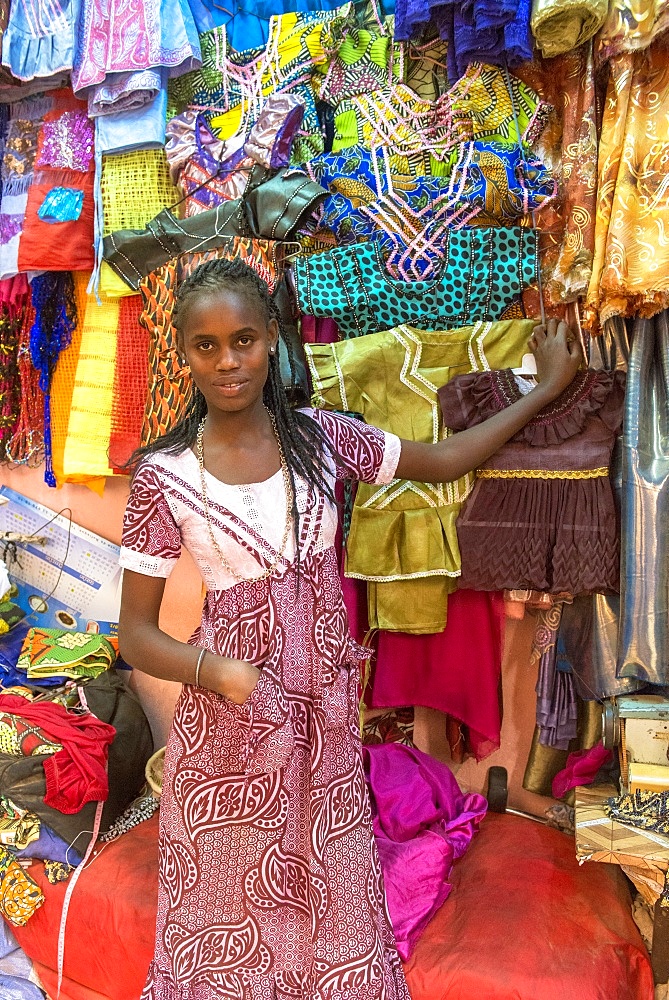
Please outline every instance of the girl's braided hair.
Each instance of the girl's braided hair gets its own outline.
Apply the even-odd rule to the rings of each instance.
[[[301,477],[312,489],[324,493],[331,502],[335,502],[332,487],[325,475],[325,455],[330,454],[336,464],[338,459],[319,425],[307,414],[291,407],[282,379],[278,351],[268,356],[269,368],[263,392],[263,402],[273,415],[291,480],[293,496],[293,520],[297,557],[299,561],[299,521],[296,498],[296,476]],[[288,356],[294,381],[294,366],[292,350],[278,310],[266,284],[252,268],[239,259],[212,259],[200,266],[179,286],[173,319],[178,335],[182,332],[189,302],[203,292],[229,290],[247,297],[249,301],[259,304],[268,322],[275,319]],[[177,455],[194,446],[199,425],[207,412],[206,400],[194,385],[192,396],[184,416],[169,432],[134,452],[128,467],[135,471],[144,457],[159,451]]]

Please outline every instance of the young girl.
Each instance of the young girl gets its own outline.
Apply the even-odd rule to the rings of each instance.
[[[538,364],[539,386],[487,422],[434,445],[406,441],[345,416],[288,407],[278,364],[279,322],[266,286],[248,265],[216,259],[201,266],[180,287],[176,320],[179,348],[190,367],[196,390],[187,417],[172,431],[141,452],[126,512],[121,562],[125,568],[119,636],[122,655],[135,669],[184,684],[167,746],[161,806],[160,883],[156,951],[143,997],[157,1000],[410,1000],[386,910],[362,767],[358,723],[358,663],[363,652],[349,636],[334,547],[337,516],[333,493],[335,477],[385,484],[395,478],[438,483],[455,480],[484,461],[568,386],[582,360],[565,324],[536,329],[530,343]],[[196,560],[207,588],[201,624],[190,646],[169,637],[157,625],[165,581],[178,559],[183,542]]]

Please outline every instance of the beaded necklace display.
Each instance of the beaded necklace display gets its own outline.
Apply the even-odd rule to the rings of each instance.
[[[200,472],[201,491],[203,504],[210,540],[224,568],[237,582],[260,581],[268,578],[274,573],[283,557],[288,539],[293,526],[292,510],[294,502],[294,492],[285,456],[278,432],[274,415],[268,410],[269,415],[278,447],[286,499],[286,523],[282,541],[275,560],[260,576],[246,577],[238,574],[225,557],[213,531],[206,487],[204,461],[203,436],[206,417],[201,421],[198,430],[196,442],[196,451]]]

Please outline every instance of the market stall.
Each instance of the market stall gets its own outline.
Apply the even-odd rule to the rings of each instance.
[[[631,908],[664,903],[666,864],[649,880],[626,868],[575,863],[574,789],[608,787],[598,821],[642,829],[669,851],[669,769],[627,721],[602,734],[602,705],[627,718],[651,719],[653,747],[664,739],[669,594],[662,512],[669,472],[666,453],[669,89],[669,5],[663,0],[474,0],[441,4],[270,0],[228,9],[213,0],[55,0],[0,3],[0,913],[16,932],[27,965],[0,957],[0,997],[76,1000],[138,1000],[153,952],[162,754],[181,685],[152,677],[118,655],[119,551],[141,546],[122,524],[136,450],[158,441],[192,412],[198,390],[177,334],[179,291],[203,263],[242,260],[270,289],[281,383],[293,407],[316,407],[322,427],[339,413],[399,438],[436,445],[511,408],[538,384],[529,340],[537,323],[565,319],[585,359],[573,382],[489,459],[455,481],[434,484],[392,477],[337,485],[336,560],[352,644],[361,654],[355,679],[363,743],[360,802],[369,795],[390,920],[413,998],[570,996],[598,1000],[624,981],[630,1000],[650,1000],[654,975]],[[178,564],[166,587],[160,627],[182,642],[194,634],[207,588],[192,558],[164,541],[141,550],[150,575]],[[536,818],[491,815],[484,794],[490,765],[508,770],[510,806]],[[312,871],[304,909],[319,914],[327,884]],[[238,996],[212,965],[201,996]],[[520,974],[514,944],[534,937],[537,953]],[[269,906],[264,887],[247,899],[251,925]],[[255,802],[277,799],[265,771],[256,776]],[[179,884],[195,886],[182,850]],[[278,980],[276,998],[302,995]],[[196,961],[183,980],[198,983]]]

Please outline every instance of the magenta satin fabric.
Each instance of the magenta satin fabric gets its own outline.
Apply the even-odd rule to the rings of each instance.
[[[552,793],[555,798],[562,798],[569,790],[580,785],[589,785],[594,781],[601,768],[612,759],[612,752],[604,747],[601,743],[589,749],[574,752],[568,756],[565,768],[554,777],[552,783]]]
[[[487,804],[482,795],[463,793],[448,766],[415,749],[401,744],[391,743],[363,747],[365,769],[372,807],[374,833],[382,868],[389,911],[399,953],[404,962],[409,958],[423,930],[450,893],[451,888],[448,879],[453,863],[465,853],[486,812]]]

